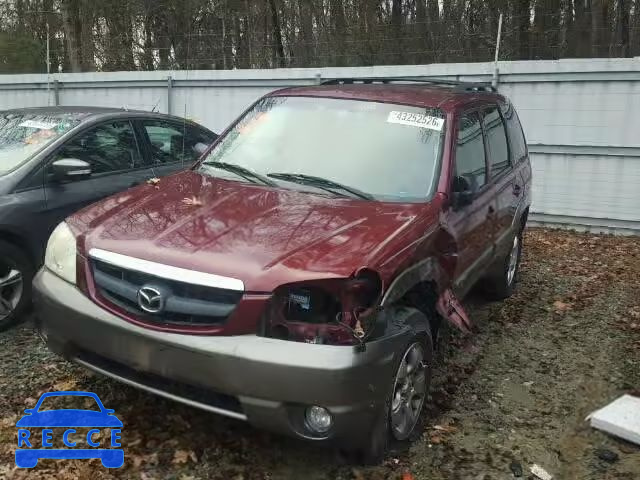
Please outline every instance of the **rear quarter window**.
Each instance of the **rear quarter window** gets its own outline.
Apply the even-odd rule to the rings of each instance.
[[[513,162],[517,162],[526,156],[528,153],[525,136],[516,111],[511,102],[507,102],[501,105],[501,110],[506,123],[507,131]]]

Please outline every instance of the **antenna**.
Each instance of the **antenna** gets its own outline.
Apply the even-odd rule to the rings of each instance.
[[[51,102],[50,93],[50,71],[51,67],[50,56],[50,27],[47,19],[46,26],[47,37],[46,40],[46,55],[47,77],[47,104],[49,107]]]

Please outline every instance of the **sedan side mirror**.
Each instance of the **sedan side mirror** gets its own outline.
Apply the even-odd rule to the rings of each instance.
[[[70,158],[64,158],[66,159],[55,160],[51,165],[52,174],[55,180],[60,182],[69,181],[75,181],[88,178],[91,174],[91,168],[90,164],[82,160]]]
[[[476,196],[478,190],[475,178],[467,176],[455,176],[453,184],[453,194],[452,199],[454,208],[460,208],[471,204]]]

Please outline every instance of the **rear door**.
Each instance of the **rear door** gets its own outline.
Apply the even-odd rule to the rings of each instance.
[[[516,181],[516,177],[511,160],[511,154],[504,121],[498,105],[492,105],[483,110],[482,115],[487,147],[489,175],[489,180],[495,193],[496,203],[496,213],[493,225],[495,241],[497,249],[496,254],[499,259],[506,254],[513,240],[513,232],[512,227],[522,189],[521,185]]]
[[[493,227],[496,208],[494,194],[489,181],[485,147],[480,112],[476,111],[468,111],[460,116],[457,127],[457,137],[454,161],[454,184],[452,188],[454,192],[459,189],[459,185],[463,183],[475,185],[477,191],[470,204],[462,206],[450,206],[448,224],[457,238],[458,248],[454,287],[457,295],[463,296],[480,277],[492,259],[494,246]]]
[[[153,172],[143,159],[133,125],[129,119],[108,121],[92,126],[81,132],[60,147],[47,161],[45,172],[45,195],[50,227],[81,208],[108,196],[140,184],[153,176]],[[63,183],[53,180],[49,167],[54,160],[72,158],[85,161],[90,164],[92,172],[89,178]]]
[[[182,123],[171,120],[153,119],[137,119],[136,123],[144,143],[144,147],[156,177],[160,177],[191,167],[215,140],[217,136],[211,132],[190,123]]]

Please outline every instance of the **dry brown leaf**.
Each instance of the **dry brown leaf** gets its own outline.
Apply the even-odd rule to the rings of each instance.
[[[175,450],[172,462],[174,464],[183,464],[187,463],[190,459],[194,462],[198,461],[194,451],[182,450]]]
[[[447,424],[448,425],[435,425],[432,430],[436,430],[441,432],[450,433],[454,433],[458,430],[455,426]]]
[[[557,313],[562,313],[566,311],[571,309],[571,304],[562,302],[558,300],[553,303],[553,308],[556,314]]]
[[[402,476],[402,480],[415,480],[415,477],[409,472],[404,472]]]
[[[182,201],[183,204],[191,206],[202,206],[203,204],[201,200],[194,196],[189,198],[184,198]]]

